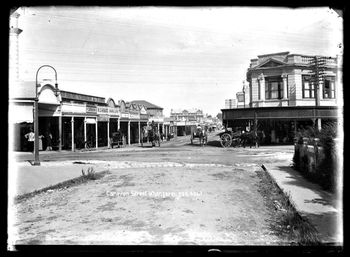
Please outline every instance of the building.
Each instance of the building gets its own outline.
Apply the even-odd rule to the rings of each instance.
[[[61,90],[58,88],[56,71],[52,66],[46,65],[41,66],[37,71],[37,76],[40,69],[47,66],[55,71],[56,77],[54,82],[49,79],[45,79],[34,81],[20,81],[19,74],[18,37],[22,30],[18,28],[19,9],[11,13],[9,33],[10,37],[9,102],[9,122],[10,142],[13,146],[15,151],[27,151],[27,144],[24,136],[31,129],[35,128],[35,117],[38,116],[39,150],[45,150],[47,139],[51,133],[53,149],[62,150],[73,150],[85,148],[88,141],[93,148],[110,147],[111,135],[119,129],[123,135],[127,144],[140,143],[141,137],[141,127],[146,125],[150,116],[160,122],[163,108],[151,104],[145,101],[141,103],[130,103],[123,100],[115,101],[112,97],[107,100],[103,97],[96,96]],[[35,115],[36,102],[38,107],[37,115]],[[147,114],[147,107],[143,103],[151,107]]]
[[[144,100],[135,100],[130,103],[141,105],[144,106],[147,111],[148,119],[149,122],[153,122],[152,121],[157,125],[158,129],[159,132],[162,133],[166,134],[169,132],[169,128],[164,122],[163,108]]]
[[[236,99],[226,99],[225,102],[225,109],[228,109],[237,108],[237,104]]]
[[[52,138],[53,149],[62,150],[73,150],[85,148],[85,142],[90,142],[91,146],[96,148],[105,147],[110,147],[110,141],[113,133],[120,129],[125,137],[125,142],[129,145],[135,143],[140,143],[141,133],[141,128],[146,125],[149,120],[146,107],[141,104],[132,103],[128,104],[122,99],[117,102],[110,98],[107,101],[102,97],[83,94],[61,90],[48,80],[38,83],[38,97],[39,135],[44,136],[40,143],[40,150],[46,150],[45,139],[51,132]],[[33,127],[34,119],[34,101],[36,97],[36,82],[28,82],[18,81],[10,86],[16,90],[12,90],[9,101],[9,120],[10,128],[13,133],[15,151],[26,151],[27,147],[24,135]]]
[[[291,143],[298,129],[303,129],[309,126],[315,126],[319,129],[325,124],[332,122],[336,122],[339,117],[338,110],[338,98],[342,83],[341,78],[342,70],[340,66],[341,61],[339,57],[335,58],[318,56],[312,56],[296,54],[289,54],[289,51],[280,53],[261,55],[256,59],[252,59],[246,75],[249,85],[239,95],[243,94],[243,99],[249,99],[244,108],[239,105],[237,109],[222,109],[223,119],[223,124],[227,127],[231,127],[235,129],[253,129],[256,124],[256,129],[264,131],[267,143],[278,143],[282,142]]]
[[[192,129],[197,125],[203,123],[203,111],[199,109],[171,109],[170,118],[173,119],[177,129],[177,131],[176,135],[181,136],[187,135],[191,134]]]

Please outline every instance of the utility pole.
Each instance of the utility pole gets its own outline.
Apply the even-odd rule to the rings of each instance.
[[[314,57],[311,62],[312,74],[312,80],[311,80],[314,84],[314,91],[315,103],[316,111],[318,106],[320,106],[320,85],[323,85],[324,83],[325,68],[326,62],[326,58],[321,56],[314,56]],[[316,114],[314,117],[316,127],[320,132],[321,128],[321,119],[316,117]]]

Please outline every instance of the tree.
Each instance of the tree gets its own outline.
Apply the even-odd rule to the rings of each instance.
[[[222,120],[222,113],[219,113],[215,116],[220,120]]]

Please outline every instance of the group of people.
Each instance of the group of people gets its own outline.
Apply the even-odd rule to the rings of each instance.
[[[28,151],[32,152],[34,151],[35,133],[34,133],[32,128],[30,128],[30,131],[26,134],[24,136],[27,140]],[[46,150],[51,151],[52,149],[52,134],[49,132],[47,132],[46,135],[47,136],[39,135],[39,143],[41,138],[41,141],[44,137],[46,140]],[[42,146],[39,145],[39,149],[42,149]],[[42,140],[41,143],[42,145]]]

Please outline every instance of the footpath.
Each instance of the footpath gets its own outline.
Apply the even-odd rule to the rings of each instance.
[[[318,231],[322,243],[343,246],[343,214],[342,199],[338,199],[335,195],[325,191],[318,185],[308,181],[292,168],[290,167],[291,163],[290,161],[265,164],[266,169],[277,184],[289,197],[294,206],[300,215],[311,223]]]

